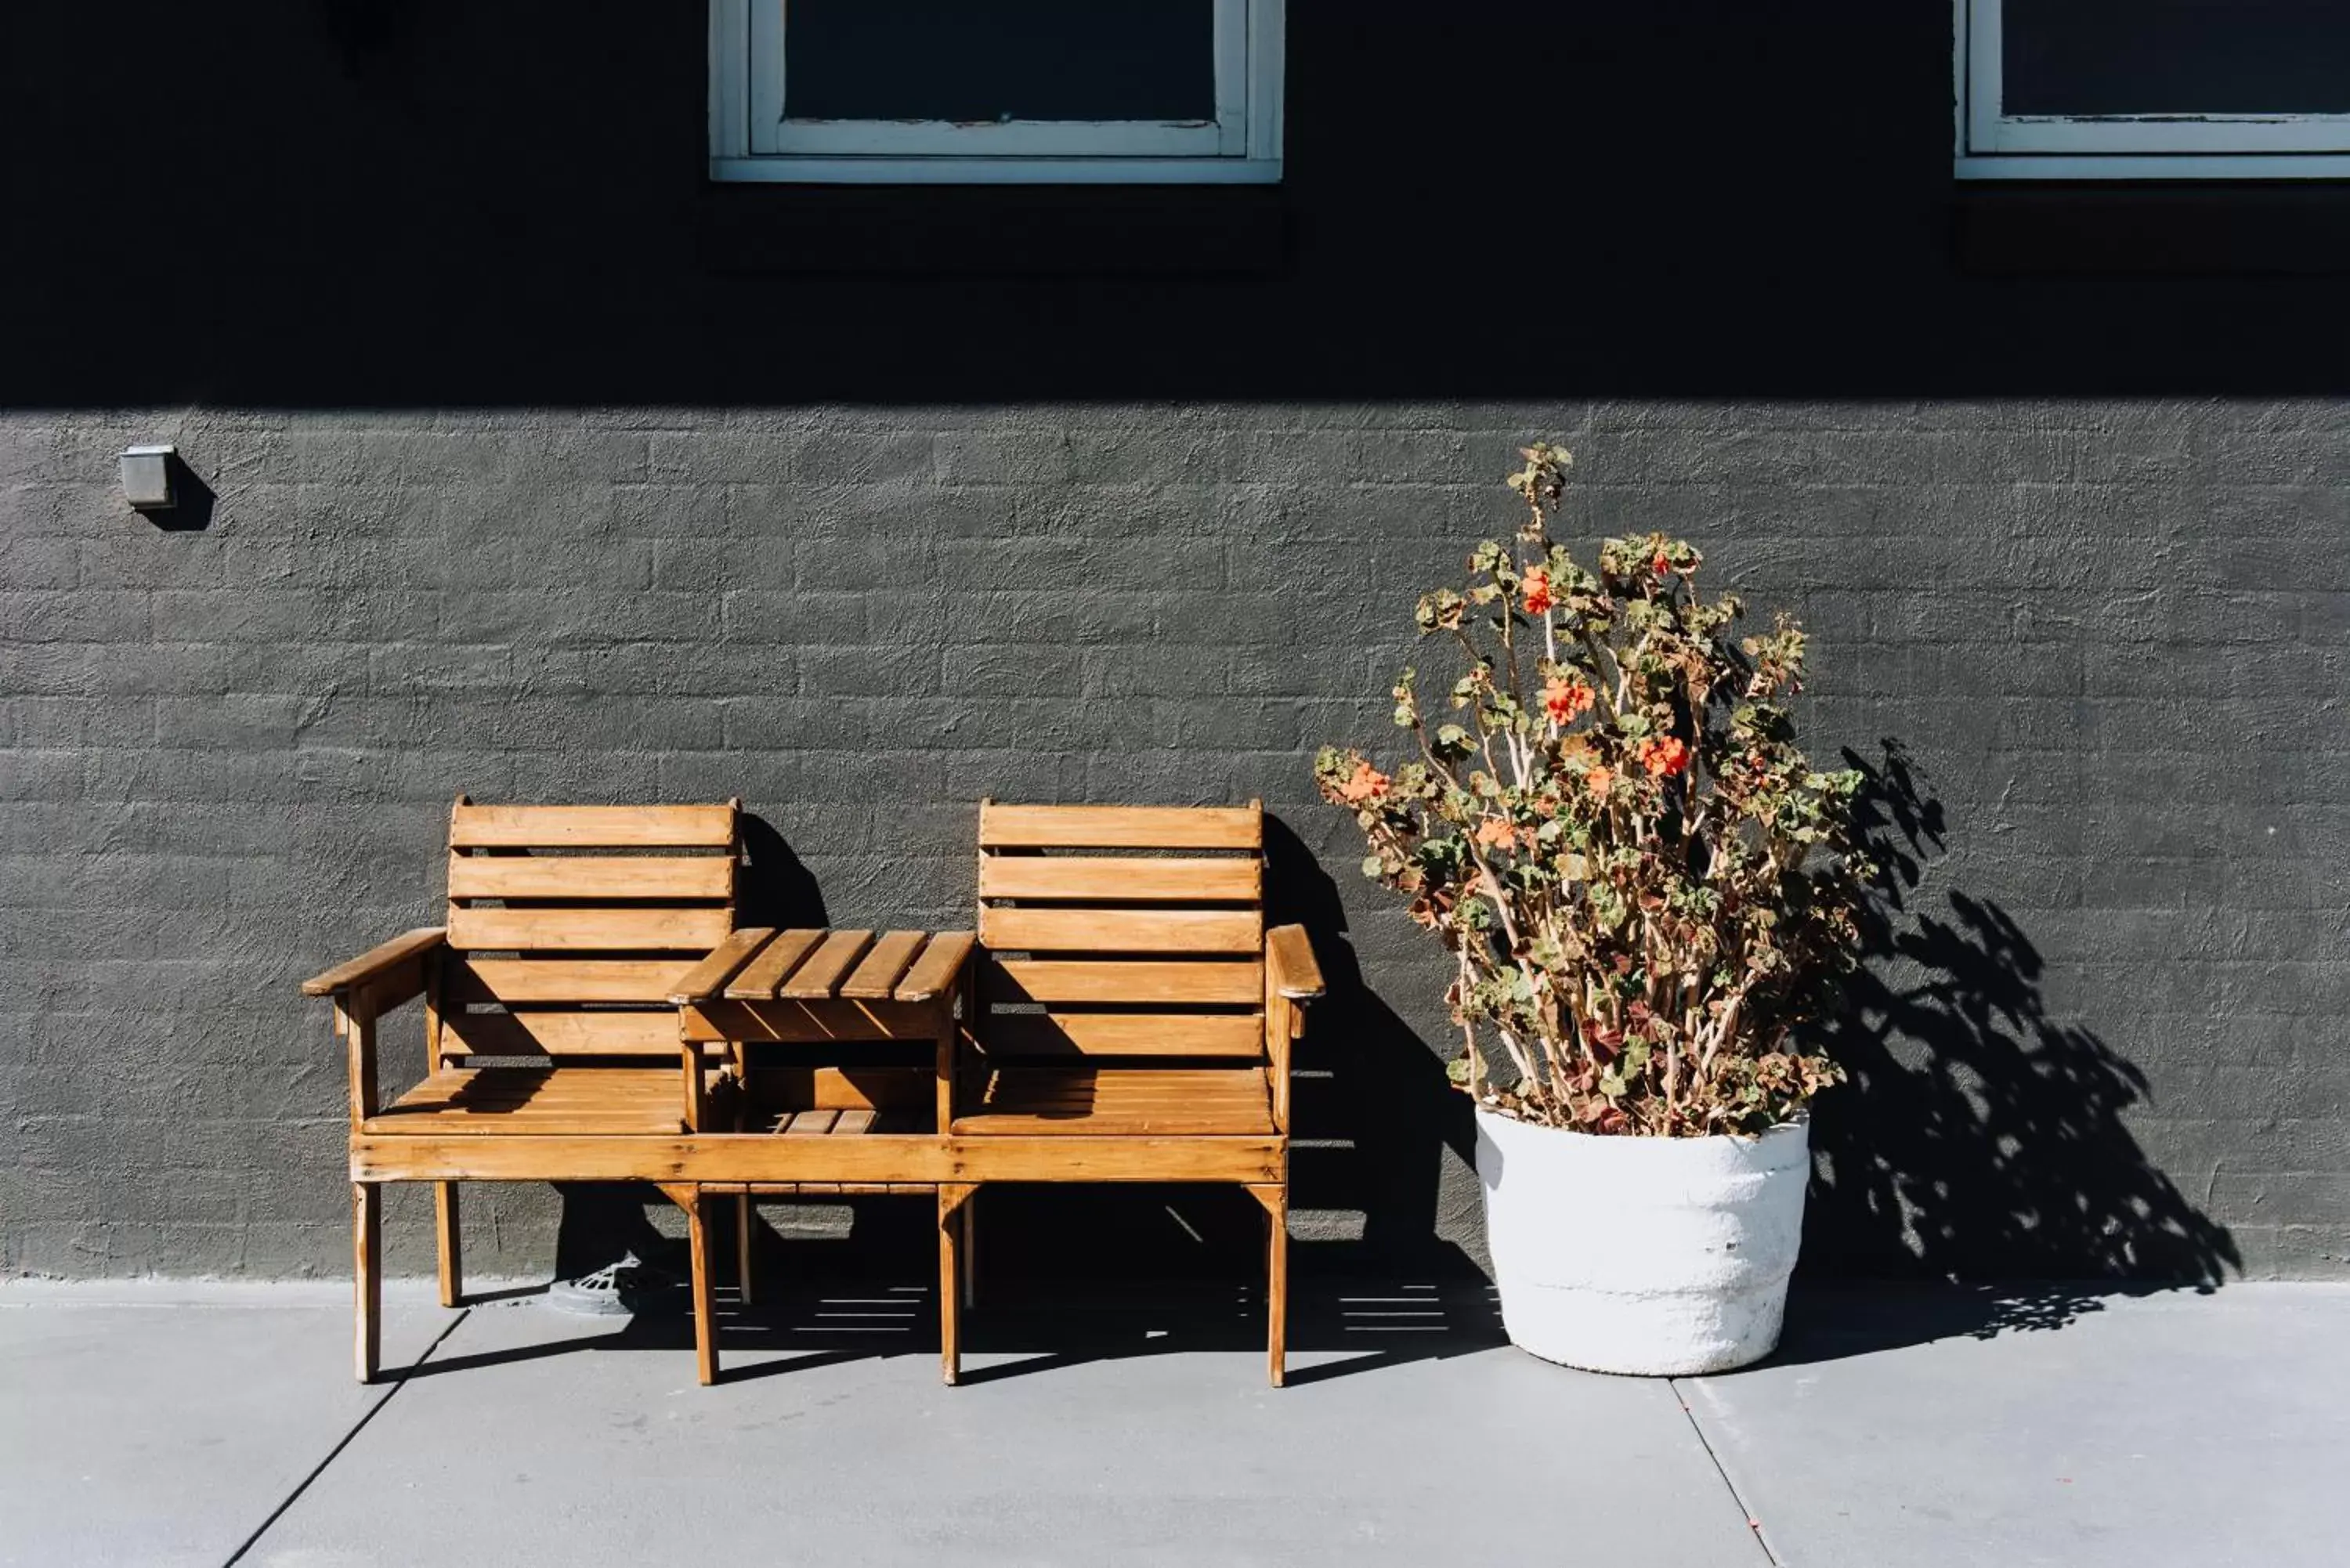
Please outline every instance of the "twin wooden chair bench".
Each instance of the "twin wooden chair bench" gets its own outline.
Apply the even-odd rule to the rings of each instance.
[[[358,1376],[371,1382],[380,1369],[381,1193],[394,1180],[433,1184],[442,1302],[461,1301],[460,1182],[640,1180],[653,1184],[687,1216],[700,1379],[718,1376],[709,1204],[733,1199],[738,1291],[753,1299],[752,1207],[759,1199],[883,1192],[935,1196],[943,1376],[957,1380],[976,1194],[988,1182],[1230,1182],[1247,1187],[1268,1218],[1268,1376],[1284,1381],[1290,1051],[1322,980],[1302,927],[1264,928],[1262,808],[980,805],[977,931],[777,930],[735,925],[740,804],[642,807],[477,805],[461,797],[451,815],[446,924],[410,931],[305,982],[305,994],[329,997],[348,1058]],[[389,1102],[378,1091],[378,1020],[421,999],[425,1075]]]

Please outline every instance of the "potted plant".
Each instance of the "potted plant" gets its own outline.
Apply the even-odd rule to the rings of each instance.
[[[1723,1370],[1763,1356],[1777,1344],[1809,1173],[1805,1105],[1840,1074],[1796,1035],[1856,957],[1856,904],[1866,878],[1851,827],[1858,772],[1815,770],[1797,747],[1786,701],[1800,689],[1806,636],[1783,616],[1768,633],[1733,639],[1740,602],[1698,592],[1699,552],[1662,535],[1607,539],[1589,572],[1548,536],[1569,454],[1538,444],[1509,482],[1530,513],[1513,545],[1479,545],[1466,583],[1419,600],[1419,629],[1460,655],[1447,722],[1430,720],[1410,669],[1394,687],[1395,722],[1416,740],[1418,757],[1386,773],[1356,749],[1325,749],[1315,763],[1322,794],[1355,814],[1369,843],[1364,872],[1398,891],[1456,960],[1447,999],[1466,1048],[1450,1070],[1476,1103],[1477,1158],[1505,1324],[1513,1341],[1544,1358],[1601,1371],[1672,1375]]]

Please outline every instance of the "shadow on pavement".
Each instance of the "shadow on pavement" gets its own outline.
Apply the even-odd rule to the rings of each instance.
[[[1101,1291],[1055,1281],[989,1291],[964,1317],[965,1385],[979,1385],[1105,1360],[1180,1352],[1262,1352],[1266,1330],[1262,1286],[1195,1282]],[[745,1307],[730,1281],[719,1289],[718,1324],[724,1382],[753,1380],[858,1360],[938,1355],[938,1314],[931,1285],[879,1279],[828,1281],[821,1289],[789,1291],[764,1282],[758,1304]],[[1506,1344],[1491,1289],[1451,1283],[1317,1281],[1293,1284],[1288,1334],[1293,1386]],[[636,1316],[610,1324],[522,1304],[515,1298],[536,1293],[500,1292],[501,1311],[531,1311],[534,1329],[559,1338],[432,1359],[401,1375],[429,1376],[577,1354],[643,1350],[691,1355],[694,1332],[682,1289],[647,1297]]]
[[[1713,1376],[1735,1376],[1744,1372],[1837,1360],[1955,1338],[1991,1339],[2006,1333],[2055,1330],[2106,1310],[2111,1301],[2140,1298],[2183,1289],[2208,1295],[2216,1286],[2091,1281],[2068,1282],[1933,1283],[1872,1284],[1800,1281],[1790,1293],[1784,1333],[1777,1351],[1753,1366]]]

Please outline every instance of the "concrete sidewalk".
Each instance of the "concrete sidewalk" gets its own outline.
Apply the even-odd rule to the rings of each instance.
[[[660,1317],[620,1327],[550,1313],[528,1291],[445,1312],[420,1288],[390,1291],[386,1361],[415,1371],[376,1389],[349,1381],[347,1291],[322,1285],[38,1284],[0,1283],[0,1563],[38,1564],[776,1563],[1805,1564],[2338,1564],[2350,1559],[2337,1497],[2350,1470],[2350,1285],[2254,1285],[2135,1297],[2047,1292],[1805,1293],[1782,1355],[1760,1369],[1663,1383],[1573,1374],[1499,1345],[1489,1296],[1409,1288],[1300,1290],[1292,1388],[1263,1387],[1255,1303],[1244,1297],[996,1306],[976,1314],[966,1386],[938,1385],[931,1305],[920,1284],[837,1288],[727,1319],[728,1382],[695,1386],[687,1323]]]

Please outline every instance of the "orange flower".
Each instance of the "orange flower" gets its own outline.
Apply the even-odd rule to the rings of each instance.
[[[1508,819],[1499,816],[1487,818],[1481,823],[1474,836],[1477,842],[1482,846],[1508,850],[1515,848],[1516,834],[1514,826]]]
[[[1544,686],[1541,696],[1545,711],[1552,722],[1564,725],[1593,706],[1595,695],[1590,686],[1561,677],[1554,677]]]
[[[1687,768],[1690,760],[1690,747],[1677,737],[1664,736],[1644,740],[1637,749],[1636,755],[1651,777],[1663,777],[1679,774]]]
[[[1388,792],[1390,780],[1366,761],[1359,762],[1352,775],[1340,786],[1340,796],[1348,804],[1359,804],[1383,799]]]
[[[1586,788],[1593,796],[1604,800],[1607,795],[1615,780],[1615,773],[1605,765],[1593,767],[1584,775]]]
[[[1671,563],[1664,553],[1659,552],[1653,558],[1651,564],[1654,574],[1661,577],[1669,575],[1672,570]]]
[[[1548,612],[1555,603],[1553,587],[1546,567],[1535,566],[1527,571],[1523,580],[1523,601],[1525,611],[1530,615],[1543,615]]]

